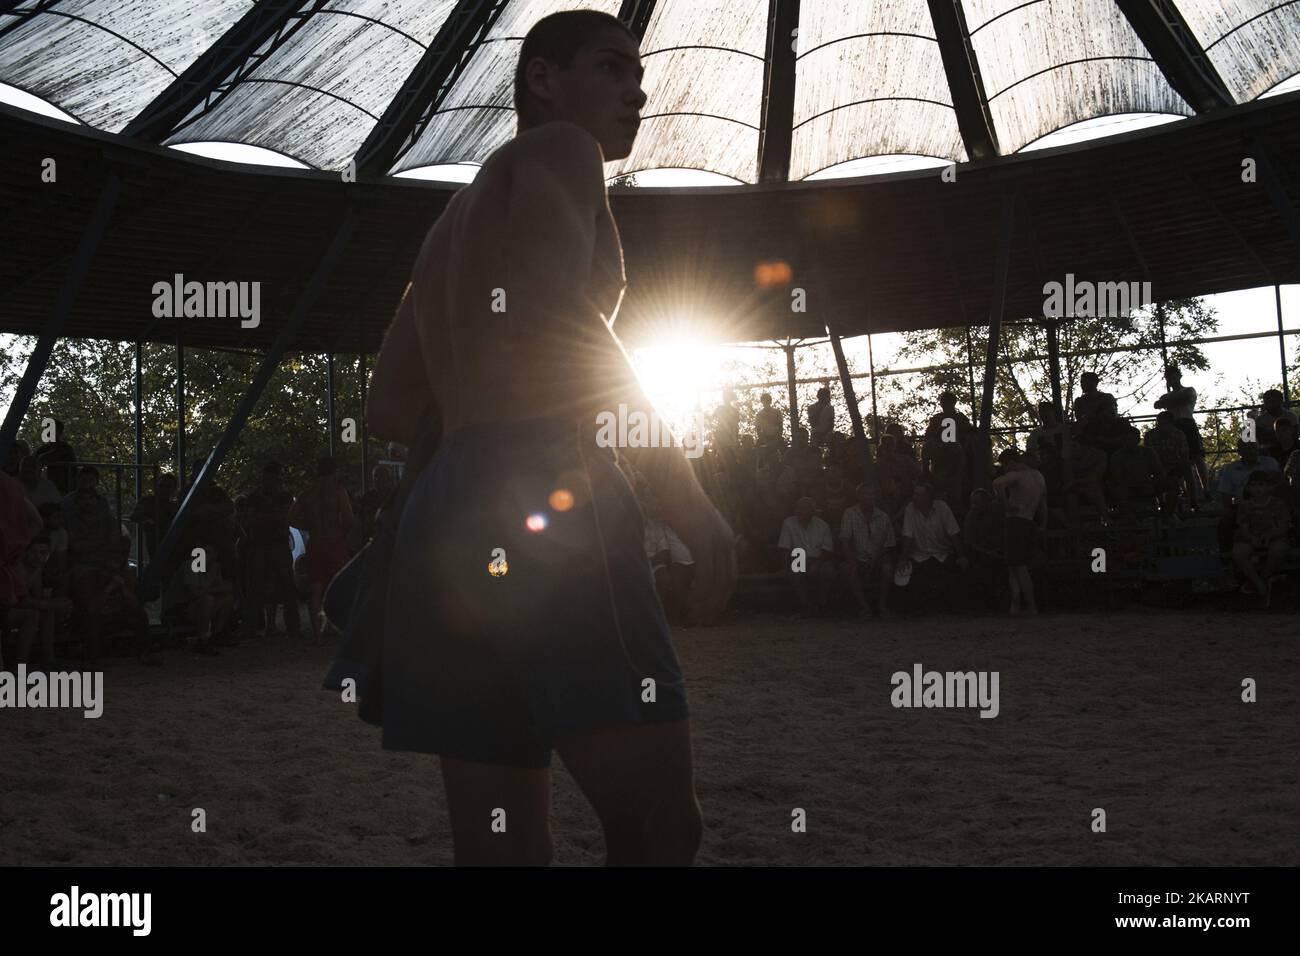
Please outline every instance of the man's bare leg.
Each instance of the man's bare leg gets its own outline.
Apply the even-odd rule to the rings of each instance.
[[[627,726],[576,733],[556,740],[556,750],[600,818],[605,837],[608,865],[688,865],[693,862],[703,833],[702,815],[694,791],[689,720],[669,723]]]
[[[442,757],[441,765],[453,835],[454,861],[457,866],[509,865],[549,866],[552,850],[550,827],[550,770],[546,768],[520,768]]]

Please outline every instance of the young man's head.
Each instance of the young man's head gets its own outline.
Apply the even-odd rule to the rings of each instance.
[[[927,482],[922,481],[916,483],[913,490],[912,503],[923,513],[928,514],[933,503],[933,487]]]
[[[1176,365],[1169,365],[1165,370],[1165,379],[1167,384],[1171,389],[1179,387],[1181,382],[1181,371]]]
[[[639,128],[640,112],[647,99],[640,86],[644,73],[640,60],[638,41],[624,24],[615,17],[598,11],[581,10],[557,12],[538,21],[529,31],[522,44],[514,81],[514,97],[520,130],[559,120],[572,122],[587,130],[600,143],[606,162],[629,156]]]
[[[178,483],[177,478],[174,474],[168,473],[163,473],[158,476],[157,483],[157,494],[161,500],[169,500],[175,495],[178,488]]]
[[[1003,450],[999,456],[999,462],[1005,471],[1013,471],[1020,470],[1024,468],[1023,458],[1022,453],[1016,448],[1012,447]]]
[[[807,526],[815,514],[816,506],[815,501],[810,497],[800,497],[795,504],[795,514],[800,524]]]
[[[1084,372],[1080,379],[1081,390],[1086,394],[1094,393],[1097,390],[1099,382],[1099,378],[1097,374],[1093,372]]]
[[[77,473],[76,484],[77,491],[86,490],[96,492],[98,487],[99,473],[95,466],[85,465],[80,468]]]
[[[1269,389],[1262,394],[1263,407],[1269,412],[1276,413],[1282,409],[1284,398],[1283,394],[1279,390],[1273,389]]]
[[[768,408],[772,406],[772,397],[770,393],[762,393],[760,397],[760,401],[763,407]]]
[[[1039,419],[1044,426],[1051,427],[1057,423],[1057,418],[1055,405],[1051,402],[1044,401],[1039,403],[1037,407]]]
[[[875,489],[873,485],[866,483],[860,483],[856,488],[856,493],[857,501],[864,514],[870,517],[875,506]]]
[[[941,408],[944,412],[951,413],[955,410],[957,401],[957,396],[950,391],[945,391],[939,395],[939,403]]]
[[[829,402],[831,395],[829,387],[822,387],[817,392],[817,398],[818,402]]]

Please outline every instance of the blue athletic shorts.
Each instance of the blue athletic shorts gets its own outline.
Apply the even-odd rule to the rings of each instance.
[[[547,421],[470,425],[448,435],[415,482],[399,523],[389,582],[383,663],[383,747],[527,768],[549,766],[554,739],[567,733],[610,726],[677,721],[688,716],[684,683],[644,549],[644,525],[639,505],[609,451],[596,448],[590,431],[583,437],[575,424]]]

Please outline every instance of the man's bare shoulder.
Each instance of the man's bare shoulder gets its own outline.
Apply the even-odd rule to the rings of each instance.
[[[603,165],[603,153],[597,140],[581,126],[568,121],[554,121],[523,131],[494,154],[497,164],[507,170],[523,164],[539,164],[565,179],[577,182],[598,183],[602,189],[604,184]]]

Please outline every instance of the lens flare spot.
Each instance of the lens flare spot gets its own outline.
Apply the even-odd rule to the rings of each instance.
[[[504,577],[508,572],[508,564],[504,558],[500,558],[488,563],[488,568],[489,574],[495,577]]]
[[[766,290],[786,286],[792,281],[792,271],[789,264],[781,260],[769,260],[758,263],[754,270],[754,280],[759,289]]]
[[[540,513],[534,513],[527,517],[525,523],[527,529],[531,532],[537,533],[542,531],[546,528],[548,523],[545,515]]]
[[[574,497],[572,493],[564,488],[559,488],[551,493],[548,500],[551,508],[558,512],[564,512],[570,510],[574,504]]]

